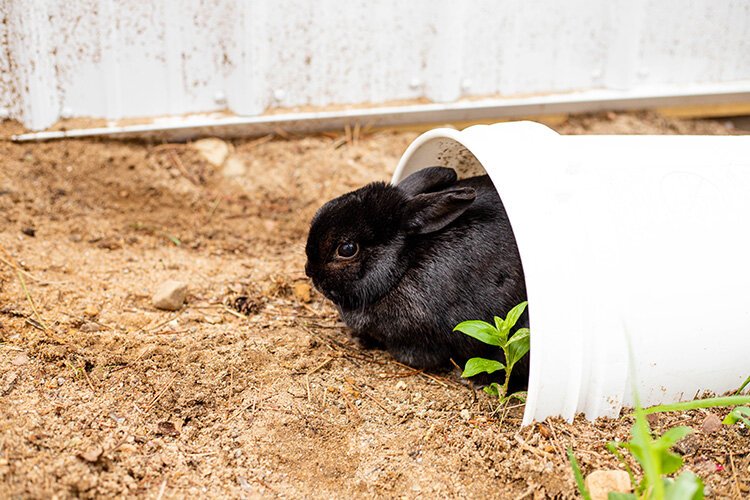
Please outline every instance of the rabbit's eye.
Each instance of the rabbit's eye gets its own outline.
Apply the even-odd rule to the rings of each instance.
[[[343,242],[338,246],[337,251],[337,255],[342,258],[347,259],[354,257],[358,252],[358,246],[356,243],[348,242]]]

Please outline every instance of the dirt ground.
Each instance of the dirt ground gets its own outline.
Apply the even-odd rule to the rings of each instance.
[[[585,472],[618,466],[605,448],[607,440],[627,438],[632,419],[564,422],[556,419],[520,429],[521,406],[498,409],[490,397],[462,382],[456,373],[426,374],[400,365],[381,351],[363,351],[352,342],[329,303],[314,291],[307,300],[304,245],[309,220],[321,202],[373,180],[387,180],[415,132],[380,132],[349,140],[342,134],[313,137],[277,137],[233,142],[234,152],[246,165],[232,177],[204,161],[189,145],[87,140],[31,144],[0,143],[0,498],[135,497],[163,498],[230,497],[346,498],[351,497],[574,498],[574,483],[563,450],[573,447]],[[659,416],[654,422],[657,432],[678,424],[691,426],[697,431],[678,446],[689,468],[702,476],[714,498],[747,498],[750,493],[750,431],[736,426],[705,430],[703,425],[709,412],[723,418],[725,410]],[[725,122],[670,120],[652,114],[612,114],[572,118],[555,127],[565,133],[735,133]],[[178,312],[158,311],[151,304],[151,293],[166,278],[189,282],[187,305]],[[0,129],[4,138],[20,128],[7,122]]]

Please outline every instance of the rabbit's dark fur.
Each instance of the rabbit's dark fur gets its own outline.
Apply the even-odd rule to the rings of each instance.
[[[396,186],[383,183],[373,183],[326,203],[313,218],[306,249],[308,259],[306,270],[317,289],[337,305],[344,321],[364,345],[385,347],[398,361],[420,368],[448,368],[450,358],[459,363],[476,356],[503,360],[501,350],[451,330],[463,320],[478,319],[492,322],[494,314],[504,317],[511,308],[527,298],[520,257],[503,205],[488,175],[457,181],[455,172],[450,168],[430,167],[413,174]],[[526,357],[514,371],[514,379],[525,381],[529,363]],[[350,253],[356,243],[357,255],[342,257],[337,252]],[[516,326],[527,326],[527,313]]]

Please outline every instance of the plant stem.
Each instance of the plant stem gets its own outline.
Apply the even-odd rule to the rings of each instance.
[[[507,398],[509,384],[511,371],[512,371],[513,364],[506,366],[504,383],[502,389],[501,399],[504,400]],[[506,362],[508,357],[506,352]]]

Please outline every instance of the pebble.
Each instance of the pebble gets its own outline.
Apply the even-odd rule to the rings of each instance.
[[[204,321],[208,323],[213,325],[218,324],[222,324],[223,320],[222,316],[217,316],[207,315],[203,317]]]
[[[230,152],[230,145],[226,142],[217,138],[205,138],[192,143],[192,147],[210,164],[216,167],[221,166],[225,161]]]
[[[295,284],[293,289],[295,297],[302,302],[307,303],[311,302],[311,288],[309,284],[304,282]]]
[[[706,417],[701,427],[703,433],[707,434],[711,434],[717,432],[722,427],[722,423],[720,418],[713,413],[709,413]]]
[[[90,317],[94,317],[98,316],[99,312],[99,308],[92,304],[88,304],[84,310],[85,315]]]
[[[238,483],[243,490],[248,491],[253,491],[253,488],[245,478],[241,476],[237,476],[237,479]]]
[[[222,172],[225,177],[230,178],[240,177],[244,176],[247,170],[247,167],[244,161],[240,158],[236,156],[230,156],[224,164],[223,170]]]
[[[471,413],[468,409],[464,409],[460,411],[460,416],[463,420],[467,421],[471,419]]]
[[[101,330],[101,326],[94,322],[85,322],[79,327],[79,331],[86,333],[97,332]]]
[[[187,284],[183,282],[174,280],[167,280],[158,286],[152,298],[153,307],[163,310],[175,311],[180,309],[185,301],[187,293]]]
[[[29,360],[27,354],[22,352],[15,356],[11,362],[14,366],[21,366],[27,364]]]
[[[92,463],[97,462],[102,455],[103,454],[103,450],[101,446],[96,446],[80,454],[79,457],[88,462]]]
[[[627,472],[622,470],[599,470],[593,472],[586,477],[585,484],[591,496],[591,500],[607,500],[609,492],[616,492],[627,493],[631,491],[631,485],[629,476]]]

